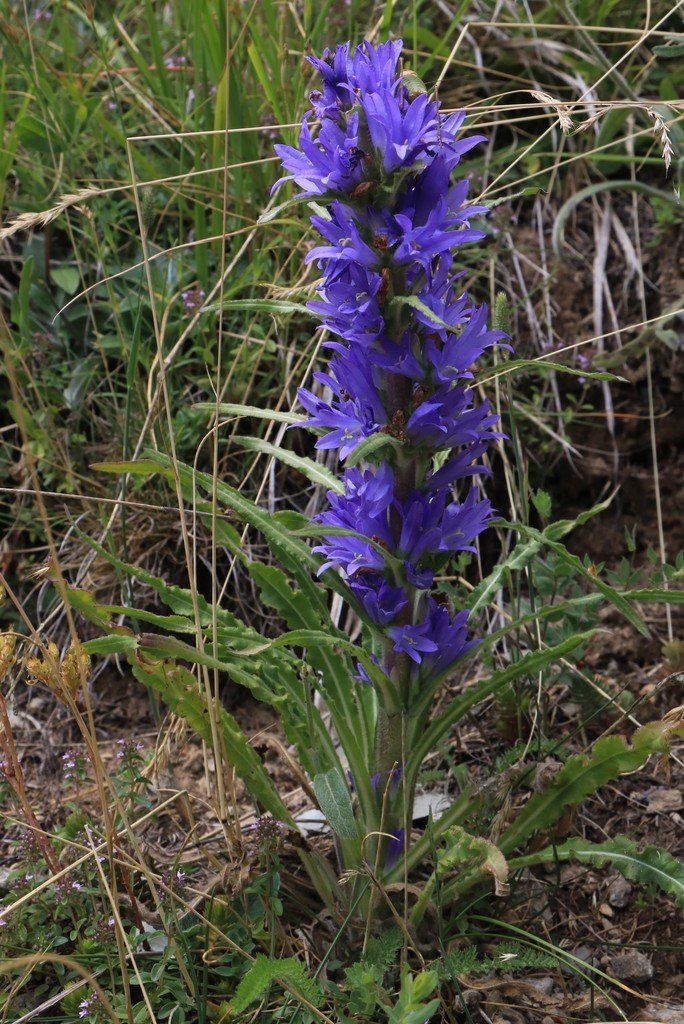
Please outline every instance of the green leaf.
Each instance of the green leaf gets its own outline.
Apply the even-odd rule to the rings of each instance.
[[[250,524],[260,531],[267,541],[274,556],[294,575],[303,591],[324,616],[328,615],[326,598],[322,589],[312,581],[312,576],[316,571],[318,563],[306,544],[293,536],[290,531],[281,526],[278,518],[248,499],[236,489],[220,480],[215,485],[211,474],[196,471],[182,463],[175,463],[176,470],[185,493],[192,499],[198,487],[211,496],[215,487],[220,502],[232,510],[241,520]],[[155,453],[155,458],[163,469],[171,471],[171,459],[160,453]]]
[[[601,381],[611,381],[626,382],[626,378],[613,374],[608,371],[593,371],[556,362],[541,357],[536,359],[516,359],[508,360],[495,369],[490,368],[482,370],[481,376],[476,377],[479,383],[485,383],[497,378],[526,368],[533,369],[538,372],[546,372],[551,370],[561,373]]]
[[[434,311],[415,295],[398,295],[391,300],[390,305],[406,305],[418,311],[432,323],[450,333],[460,333],[461,328],[456,328],[449,324],[437,315]]]
[[[191,663],[222,671],[230,672],[234,665],[213,656],[206,651],[188,644],[176,637],[153,633],[144,633],[139,635],[138,642],[139,650],[145,655],[163,659],[181,659]],[[269,649],[269,642],[258,644],[250,637],[251,645],[247,647],[234,647],[231,652],[247,657]],[[237,630],[234,641],[237,645],[245,642],[245,637]]]
[[[445,845],[437,851],[436,867],[425,884],[412,914],[412,919],[417,922],[421,919],[438,883],[445,879],[448,874],[458,870],[460,875],[466,878],[474,874],[489,874],[493,877],[496,896],[506,896],[510,888],[507,883],[509,868],[505,858],[500,849],[491,841],[483,837],[474,836],[459,826],[452,826],[443,833],[442,840]]]
[[[220,403],[217,410],[221,416],[225,416],[238,418],[249,417],[263,419],[273,422],[279,422],[291,424],[296,424],[302,420],[302,416],[296,413],[273,410],[233,403]],[[200,402],[192,406],[193,409],[214,414],[217,409],[216,403]]]
[[[71,608],[81,615],[88,621],[96,625],[108,633],[118,633],[130,636],[131,631],[128,627],[116,625],[111,621],[112,617],[111,609],[97,604],[94,597],[90,592],[80,589],[66,587],[65,592],[65,597]]]
[[[321,464],[308,457],[299,455],[289,450],[257,437],[236,435],[232,437],[232,441],[246,449],[268,455],[296,469],[314,483],[339,493],[343,492],[344,486],[338,477]]]
[[[508,525],[529,538],[540,541],[552,549],[559,557],[563,561],[570,566],[579,574],[589,581],[594,588],[602,593],[628,620],[646,638],[650,635],[648,627],[641,617],[631,606],[629,601],[625,595],[608,584],[597,573],[596,575],[587,568],[579,557],[570,553],[564,545],[552,539],[552,533],[554,529],[560,527],[559,523],[552,524],[545,531],[541,532],[531,527],[513,523]]]
[[[74,267],[64,266],[62,267],[57,267],[52,270],[50,275],[55,283],[68,295],[73,295],[77,290],[81,282],[79,271]]]
[[[618,778],[621,774],[634,771],[641,767],[653,753],[662,753],[668,750],[668,737],[671,727],[661,721],[642,726],[634,735],[632,746],[628,745],[624,737],[611,735],[600,739],[593,745],[589,754],[579,754],[570,758],[542,792],[533,795],[518,814],[499,842],[500,849],[509,854],[534,832],[547,828],[559,819],[565,807],[578,804],[606,783]]]
[[[633,609],[625,596],[596,575],[589,571],[578,557],[573,555],[562,544],[550,543],[551,548],[560,556],[562,560],[569,564],[609,600],[628,620],[642,636],[649,637],[650,633],[647,625],[637,611]]]
[[[92,639],[83,643],[83,649],[89,654],[109,655],[116,654],[134,654],[137,649],[137,638],[131,635],[109,635]]]
[[[606,499],[583,511],[575,518],[571,520],[567,519],[556,520],[546,526],[543,532],[544,537],[554,540],[559,540],[576,528],[585,524],[591,519],[605,511],[611,504],[618,490],[614,490]]]
[[[477,585],[470,596],[468,603],[470,609],[473,614],[486,607],[498,591],[509,572],[525,568],[532,560],[542,547],[542,540],[521,540],[506,558],[495,566],[491,573]]]
[[[658,889],[674,896],[679,906],[684,906],[684,864],[665,850],[651,846],[639,851],[637,844],[625,836],[619,836],[600,844],[592,844],[581,838],[574,838],[560,845],[552,846],[528,855],[510,861],[511,870],[541,863],[554,863],[558,860],[575,860],[601,867],[607,864],[618,870],[627,878],[645,885],[652,889]]]
[[[378,431],[362,441],[347,458],[346,465],[349,467],[357,465],[361,461],[368,461],[370,456],[374,455],[378,451],[386,447],[392,446],[396,448],[402,447],[402,443],[384,432]]]
[[[486,199],[480,201],[491,210],[502,204],[511,202],[519,198],[525,198],[537,195],[543,190],[537,186],[528,186],[523,189],[515,193],[506,195],[490,200]]]
[[[177,638],[159,633],[123,638],[131,642],[117,645],[111,636],[90,641],[89,653],[124,653],[134,657],[136,650],[160,659],[177,658],[227,673],[233,681],[250,690],[257,699],[271,704],[281,715],[288,740],[297,746],[302,764],[310,773],[338,762],[333,746],[318,709],[310,706],[298,659],[289,651],[283,649],[289,640],[269,641],[225,609],[217,608],[214,616],[210,604],[198,593],[196,598],[200,624],[207,633],[204,651]],[[152,586],[168,606],[182,614],[163,616],[134,609],[96,606],[92,598],[84,592],[69,592],[67,596],[78,609],[108,633],[117,629],[130,634],[128,627],[113,627],[109,621],[110,614],[122,612],[165,628],[195,635],[193,594],[189,590],[169,584],[143,569],[123,562],[86,536],[85,541],[118,568],[133,575]],[[293,644],[298,640],[333,646],[335,630],[330,623],[330,630],[314,629],[287,634]],[[213,635],[214,617],[217,624],[217,657],[213,652]],[[313,616],[316,609],[307,601]]]
[[[624,596],[630,600],[643,602],[674,603],[684,603],[684,590],[675,590],[660,588],[648,588],[646,589],[632,590],[624,592]]]
[[[79,537],[103,558],[122,572],[137,579],[153,588],[168,607],[174,612],[194,621],[196,600],[200,626],[209,626],[213,621],[212,606],[199,593],[194,595],[189,589],[167,583],[144,568],[124,561],[105,548],[78,528],[76,528]],[[231,613],[219,608],[216,613],[220,622],[233,625],[239,621]]]
[[[535,508],[539,514],[543,519],[547,519],[551,513],[552,505],[552,501],[550,495],[545,491],[540,489],[532,495],[532,500]]]
[[[226,516],[219,513],[214,516],[212,503],[208,501],[195,500],[195,513],[211,518],[217,543],[224,546],[239,559],[245,561],[245,556],[240,547],[239,535],[227,520]],[[134,460],[91,464],[90,468],[97,471],[108,472],[118,474],[148,477],[158,473],[172,480],[172,472],[168,469],[160,467],[158,463],[151,460]]]
[[[335,768],[316,776],[313,781],[313,788],[320,807],[332,829],[337,834],[346,839],[358,839],[358,831],[354,816],[349,789],[340,770]]]
[[[203,312],[212,312],[221,309],[227,310],[264,312],[274,314],[285,315],[297,312],[311,316],[311,312],[305,304],[284,300],[262,299],[235,299],[231,300],[225,300],[221,303],[213,303],[203,307]]]
[[[230,1005],[230,1016],[234,1018],[237,1014],[242,1014],[254,1002],[261,997],[273,982],[277,982],[300,1001],[318,1006],[322,1000],[322,992],[319,984],[309,976],[302,961],[294,958],[280,959],[271,959],[262,954],[258,954],[250,969],[240,982]]]
[[[451,727],[462,719],[472,708],[516,679],[526,676],[533,677],[548,665],[558,660],[588,641],[597,630],[592,629],[572,636],[553,646],[528,653],[517,662],[495,673],[487,679],[468,687],[463,694],[455,699],[423,730],[419,736],[411,737],[412,743],[408,760],[407,773],[410,779],[430,751],[436,748]],[[430,699],[431,690],[426,696],[426,700]]]
[[[138,622],[145,622],[165,630],[187,634],[196,635],[197,630],[193,621],[185,615],[164,615],[148,611],[144,609],[138,609],[128,606],[105,605],[107,606],[98,606],[101,611],[108,614],[119,616],[125,616]],[[115,632],[110,624],[109,629]]]
[[[223,481],[217,481],[216,488],[218,500],[229,508],[241,519],[258,529],[266,539],[273,555],[295,578],[303,595],[322,622],[326,642],[330,649],[316,648],[309,651],[307,661],[324,675],[323,695],[331,712],[334,726],[355,774],[360,773],[371,752],[373,740],[373,727],[365,692],[357,699],[350,660],[339,640],[332,647],[333,639],[339,632],[331,621],[326,592],[312,578],[320,564],[307,545],[292,534],[291,523],[308,523],[306,518],[294,512],[270,514]],[[175,466],[184,493],[188,500],[196,501],[198,487],[210,495],[215,485],[210,474],[195,471],[185,464],[176,462]],[[328,571],[324,578],[331,588],[341,594],[350,607],[358,610],[358,602],[338,574]],[[374,802],[369,780],[362,777],[358,787],[359,798],[369,815]],[[171,459],[155,451],[150,458],[158,463],[162,472],[171,473]]]
[[[672,59],[684,56],[684,42],[674,42],[670,44],[659,45],[653,46],[653,54],[661,58]]]
[[[148,476],[163,472],[160,466],[156,463],[150,460],[142,460],[117,461],[102,463],[92,463],[89,468],[95,471],[111,473],[119,475],[124,474]]]
[[[445,847],[439,850],[437,856],[437,874],[441,876],[465,864],[469,866],[480,865],[491,874],[499,885],[505,886],[508,875],[508,866],[502,853],[495,844],[483,837],[474,836],[459,826],[452,826],[442,837]]]
[[[280,217],[283,212],[303,203],[307,197],[301,194],[293,197],[263,212],[257,219],[257,225],[261,226],[270,222]]]
[[[385,927],[380,930],[378,934],[370,939],[361,961],[362,965],[378,967],[383,974],[393,967],[397,959],[396,954],[403,944],[404,938],[401,929],[395,926]]]
[[[320,616],[301,592],[291,586],[285,573],[275,566],[253,561],[249,566],[249,571],[258,585],[262,601],[281,615],[290,629],[318,629],[322,624]]]
[[[276,67],[271,63],[270,68],[264,63],[265,49],[263,45],[259,46],[254,42],[250,42],[247,47],[247,51],[264,93],[268,99],[276,119],[276,123],[285,124],[288,120],[283,111],[280,100],[284,97],[284,91],[281,85],[280,76],[281,67]]]

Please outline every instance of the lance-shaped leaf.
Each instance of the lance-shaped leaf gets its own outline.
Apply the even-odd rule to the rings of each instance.
[[[287,449],[260,438],[238,435],[234,435],[232,441],[244,448],[271,456],[279,461],[296,469],[309,479],[313,483],[340,493],[344,491],[344,485],[334,474],[323,465],[308,457],[299,455]]]
[[[589,630],[572,636],[553,646],[528,653],[517,662],[466,688],[462,695],[453,700],[426,728],[422,724],[418,733],[409,737],[410,741],[407,775],[417,771],[425,756],[440,743],[451,727],[463,718],[470,709],[515,680],[526,676],[531,677],[586,642],[597,631]],[[423,707],[417,706],[415,719],[419,724],[425,709],[429,709],[432,693],[449,669],[427,687],[422,697]]]
[[[263,602],[281,615],[290,629],[315,629],[321,627],[322,621],[316,610],[301,592],[293,588],[285,573],[277,567],[259,562],[252,562],[249,566],[249,572],[256,582]]]
[[[255,418],[262,419],[272,422],[280,422],[294,425],[302,420],[302,415],[296,413],[274,410],[234,403],[219,403],[218,408],[219,415],[234,418]],[[195,404],[192,408],[199,411],[215,414],[217,410],[216,403],[201,402]],[[152,463],[154,465],[158,468],[158,464]]]
[[[594,588],[602,593],[628,620],[642,635],[649,636],[649,629],[644,621],[631,605],[627,597],[585,566],[580,558],[572,553],[561,543],[553,539],[553,530],[558,524],[553,524],[542,532],[522,524],[511,524],[506,525],[513,529],[534,540],[539,540],[553,550],[563,562],[572,567],[577,573],[585,578]]]
[[[565,807],[578,804],[606,783],[641,767],[653,753],[665,753],[668,749],[668,741],[674,727],[666,722],[654,722],[642,727],[635,732],[631,746],[623,736],[608,736],[598,740],[587,754],[576,755],[570,758],[542,792],[533,795],[518,814],[499,842],[501,849],[507,854],[514,850],[533,833],[547,828],[559,819]]]
[[[505,581],[507,573],[525,568],[541,549],[543,542],[539,540],[527,540],[518,542],[509,555],[495,566],[491,573],[480,582],[474,589],[468,600],[468,605],[473,615],[489,604]]]
[[[236,489],[221,481],[215,482],[210,474],[195,471],[182,463],[173,464],[169,458],[159,453],[154,453],[154,458],[164,470],[171,471],[174,464],[184,492],[192,501],[198,487],[211,496],[215,487],[218,500],[229,508],[244,522],[253,526],[261,532],[275,557],[294,575],[303,591],[320,610],[323,615],[327,615],[327,605],[322,588],[314,583],[312,577],[316,572],[318,564],[307,544],[295,537],[279,522],[278,518],[248,499]]]
[[[491,573],[476,586],[470,596],[468,605],[473,614],[485,607],[505,581],[507,572],[520,571],[528,565],[548,540],[556,541],[603,511],[611,504],[615,494],[611,494],[608,498],[580,514],[574,520],[557,520],[536,536],[519,541],[507,557],[495,566]]]
[[[525,369],[532,369],[536,372],[542,373],[552,371],[563,373],[574,376],[603,381],[616,381],[625,382],[626,378],[613,374],[608,371],[591,371],[584,368],[571,366],[546,359],[541,357],[536,359],[523,359],[507,360],[499,369],[484,371],[479,383],[484,384],[498,377],[504,376]]]
[[[326,772],[317,775],[313,781],[313,788],[320,807],[333,831],[344,839],[358,839],[358,830],[354,816],[349,789],[340,770],[333,768]]]
[[[220,310],[254,312],[270,313],[276,315],[287,315],[297,312],[311,315],[307,305],[287,300],[261,299],[229,299],[222,302],[206,304],[201,311],[206,312]]]
[[[559,860],[572,860],[600,867],[607,865],[617,870],[627,878],[645,885],[651,889],[657,889],[674,896],[679,906],[684,906],[684,864],[665,850],[651,846],[640,851],[635,842],[625,836],[619,836],[600,844],[589,843],[583,838],[574,838],[560,845],[552,846],[528,855],[516,858],[509,863],[512,870],[542,863],[554,863]]]

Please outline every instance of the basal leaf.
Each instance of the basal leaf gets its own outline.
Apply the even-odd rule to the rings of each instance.
[[[673,895],[680,906],[684,906],[684,864],[667,851],[651,846],[639,851],[637,844],[625,836],[619,836],[600,844],[592,844],[579,836],[557,846],[551,846],[531,854],[511,860],[510,867],[514,869],[540,863],[554,863],[558,860],[573,860],[601,867],[607,864],[621,872],[626,878]]]
[[[358,831],[354,816],[349,789],[340,770],[333,768],[326,772],[317,775],[313,781],[313,788],[320,807],[334,832],[345,839],[358,839]]]
[[[634,771],[641,767],[653,753],[667,752],[670,727],[665,722],[655,722],[642,727],[634,734],[632,746],[628,744],[623,736],[612,735],[599,739],[587,754],[579,754],[570,758],[542,792],[533,795],[518,814],[498,844],[505,853],[510,853],[535,831],[546,829],[560,818],[565,807],[578,804],[606,783],[614,780],[624,773]]]

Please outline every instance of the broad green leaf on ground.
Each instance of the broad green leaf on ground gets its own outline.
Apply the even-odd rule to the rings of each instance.
[[[640,851],[635,842],[625,836],[618,836],[601,844],[588,843],[584,838],[574,838],[557,846],[551,846],[531,854],[511,860],[510,864],[511,870],[541,863],[554,863],[559,860],[572,860],[600,867],[608,865],[618,870],[627,878],[645,885],[652,889],[658,889],[674,896],[680,906],[684,906],[684,864],[665,850],[651,846]]]
[[[501,838],[498,845],[508,855],[535,832],[549,827],[559,819],[565,807],[578,804],[608,782],[615,780],[622,774],[634,771],[643,766],[653,753],[664,753],[669,749],[668,742],[672,727],[664,722],[654,722],[642,727],[635,732],[631,746],[623,736],[608,736],[598,740],[587,754],[573,755],[564,765],[542,792],[533,794]]]

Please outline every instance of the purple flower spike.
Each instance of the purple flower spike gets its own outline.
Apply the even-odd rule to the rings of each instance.
[[[504,332],[491,328],[487,305],[478,305],[464,292],[462,262],[470,245],[484,238],[481,219],[488,209],[469,200],[469,178],[454,174],[465,154],[484,139],[461,136],[465,112],[443,115],[438,101],[410,83],[401,66],[402,42],[398,40],[352,47],[348,42],[308,60],[320,77],[301,127],[298,146],[276,146],[286,174],[275,186],[292,180],[300,196],[316,196],[311,223],[319,239],[304,257],[320,274],[317,297],[307,304],[326,330],[321,343],[329,362],[297,393],[308,418],[299,424],[317,430],[316,449],[334,452],[347,462],[342,493],[328,491],[326,507],[315,519],[327,529],[312,550],[321,557],[319,573],[335,569],[344,578],[364,627],[364,644],[378,671],[370,675],[358,662],[359,699],[366,699],[371,684],[380,710],[404,708],[410,718],[411,704],[477,644],[469,638],[467,610],[452,611],[435,590],[435,579],[455,553],[472,551],[495,515],[478,482],[491,471],[482,461],[490,443],[502,437],[496,416],[472,385],[476,366],[492,346],[506,343]],[[396,796],[403,769],[388,762],[394,745],[378,743],[377,761],[366,769],[379,807],[387,811],[383,830],[390,833],[385,866],[390,869],[404,850],[407,838]]]

